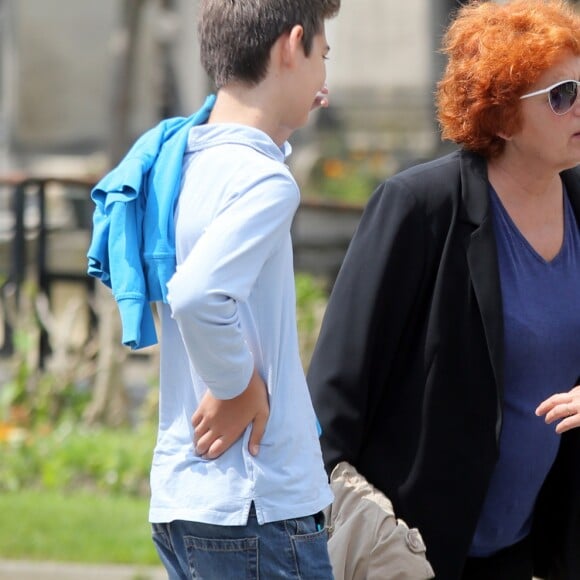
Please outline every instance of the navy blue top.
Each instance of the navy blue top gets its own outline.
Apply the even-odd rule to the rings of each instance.
[[[505,371],[502,430],[500,437],[500,451],[470,551],[470,556],[485,557],[520,540],[529,533],[534,505],[540,489],[557,455],[560,438],[554,431],[554,425],[546,425],[543,417],[536,417],[534,411],[538,404],[555,393],[568,391],[575,385],[580,373],[580,235],[568,197],[564,193],[564,241],[559,253],[548,262],[533,249],[507,213],[495,191],[490,187],[493,223],[497,244],[504,319],[504,341]]]

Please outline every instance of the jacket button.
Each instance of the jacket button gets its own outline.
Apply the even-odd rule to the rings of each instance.
[[[424,552],[426,549],[423,539],[418,529],[412,527],[407,533],[407,544],[410,550],[416,553]]]

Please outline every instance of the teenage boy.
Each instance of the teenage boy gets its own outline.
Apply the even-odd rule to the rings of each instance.
[[[177,271],[168,283],[167,304],[160,303],[161,335],[160,422],[151,475],[152,496],[150,510],[154,542],[171,579],[332,578],[322,511],[332,500],[319,446],[317,426],[299,356],[296,325],[293,263],[290,226],[299,202],[299,190],[284,161],[290,150],[287,140],[293,131],[306,123],[310,110],[325,103],[325,61],[329,49],[325,35],[325,20],[337,14],[341,0],[201,0],[198,26],[202,63],[217,87],[217,99],[206,124],[191,127],[183,161],[182,182],[175,218]]]

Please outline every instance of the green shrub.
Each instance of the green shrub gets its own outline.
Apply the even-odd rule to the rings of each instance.
[[[155,420],[144,421],[137,427],[114,428],[102,426],[87,427],[82,421],[82,412],[89,398],[89,392],[72,386],[56,388],[55,376],[32,367],[26,362],[27,344],[18,344],[20,357],[13,380],[5,383],[0,391],[0,455],[0,492],[34,489],[61,491],[80,490],[145,497],[149,496],[149,473],[156,432]],[[296,274],[297,319],[302,360],[306,369],[309,363],[327,301],[326,281],[301,273]],[[58,401],[58,411],[52,406],[57,396],[63,397]],[[26,415],[19,420],[14,420],[16,411]]]
[[[394,172],[394,160],[389,154],[376,150],[347,151],[341,147],[330,150],[315,163],[302,189],[304,194],[309,196],[329,198],[337,201],[358,204],[365,204],[376,187],[390,174]]]
[[[37,430],[24,433],[19,437],[0,443],[0,453],[2,457],[0,464],[0,491],[15,491],[30,488],[67,491],[72,489],[141,496],[148,496],[149,490],[148,480],[155,435],[153,427],[144,425],[136,429],[114,429],[106,428],[84,429],[69,423],[62,423],[54,431],[46,432]]]
[[[308,274],[298,272],[295,277],[296,293],[296,300],[297,322],[301,356],[302,362],[306,370],[307,369],[317,338],[328,297],[327,292],[327,281],[312,276]]]

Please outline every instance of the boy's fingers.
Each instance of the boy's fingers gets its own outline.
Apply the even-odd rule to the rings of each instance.
[[[249,450],[251,454],[255,456],[258,454],[261,441],[264,434],[268,416],[267,414],[260,414],[256,416],[253,422],[249,440]]]
[[[206,459],[215,459],[222,455],[226,450],[230,447],[231,443],[228,444],[224,437],[218,437],[213,441],[205,455]]]
[[[203,438],[207,435],[205,442],[209,436],[210,431],[209,427],[200,424],[194,428],[194,436],[193,440],[197,451],[198,447]]]
[[[199,408],[192,416],[191,423],[194,428],[198,426],[201,421],[204,415],[200,412]]]
[[[207,430],[207,432],[195,440],[195,450],[197,454],[201,456],[205,456],[217,438],[213,432]]]

